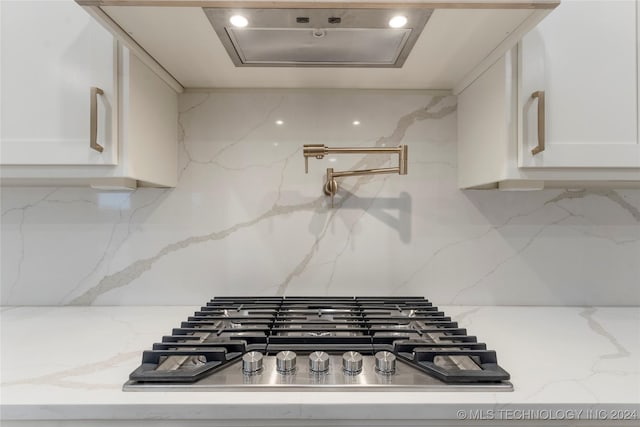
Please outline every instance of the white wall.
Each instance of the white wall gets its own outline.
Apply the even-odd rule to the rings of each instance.
[[[174,190],[142,188],[132,193],[112,193],[76,188],[2,188],[1,304],[201,304],[215,295],[423,295],[438,304],[544,304],[573,305],[640,304],[640,191],[577,191],[548,190],[536,192],[458,191],[456,184],[456,114],[454,97],[435,97],[421,91],[229,90],[184,94],[180,97],[180,180]],[[337,208],[331,211],[321,190],[324,170],[387,166],[396,161],[377,156],[341,156],[310,161],[310,173],[305,175],[301,148],[306,142],[338,146],[409,145],[409,174],[342,179]]]

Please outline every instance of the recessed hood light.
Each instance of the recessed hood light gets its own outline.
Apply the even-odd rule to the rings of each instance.
[[[241,15],[232,15],[229,21],[235,27],[242,28],[247,26],[248,24],[248,19]]]
[[[392,28],[400,28],[404,27],[407,23],[408,21],[406,17],[405,16],[397,15],[399,16],[394,16],[389,22],[389,26]]]

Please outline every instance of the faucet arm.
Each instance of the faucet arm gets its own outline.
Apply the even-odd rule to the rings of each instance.
[[[354,176],[373,175],[381,174],[385,174],[400,173],[400,167],[392,167],[390,168],[364,169],[363,170],[337,171],[332,174],[334,178]]]
[[[308,173],[308,157],[314,157],[320,159],[329,154],[386,154],[384,153],[398,154],[400,158],[399,161],[399,171],[395,171],[401,175],[406,175],[407,161],[407,145],[402,145],[395,147],[330,147],[320,144],[305,144],[303,147],[303,154],[305,161],[305,173]]]
[[[308,157],[314,157],[321,160],[325,155],[332,153],[353,154],[391,153],[398,154],[398,167],[365,169],[344,171],[334,171],[332,167],[327,169],[326,180],[323,189],[325,194],[331,197],[331,207],[333,207],[334,201],[334,197],[338,190],[338,184],[335,178],[354,176],[385,174],[396,173],[400,175],[406,175],[408,167],[408,149],[407,145],[402,145],[395,147],[335,147],[331,148],[318,144],[306,144],[303,149],[303,154],[305,161],[305,173],[308,173]]]

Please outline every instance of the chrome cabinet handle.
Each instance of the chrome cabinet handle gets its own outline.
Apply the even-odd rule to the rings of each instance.
[[[97,143],[97,130],[98,126],[97,107],[97,96],[104,94],[103,90],[97,87],[91,87],[90,90],[90,148],[103,153],[104,147]]]
[[[538,98],[538,145],[531,150],[532,155],[535,155],[545,150],[545,91],[536,91],[531,95],[532,99]]]

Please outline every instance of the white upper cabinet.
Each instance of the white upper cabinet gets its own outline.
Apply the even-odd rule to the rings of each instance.
[[[78,185],[106,189],[131,189],[139,185],[167,187],[175,186],[177,179],[177,94],[173,86],[127,48],[122,46],[111,33],[73,0],[31,1],[0,1],[2,46],[2,104],[0,152],[0,176],[2,185]]]
[[[583,183],[612,186],[640,184],[640,145],[638,137],[639,114],[638,36],[639,2],[635,0],[602,0],[596,1],[566,0],[520,42],[518,46],[502,57],[458,96],[458,133],[459,187],[467,188],[539,189],[548,186],[579,186]],[[544,149],[537,149],[544,141]]]
[[[116,45],[114,37],[73,1],[3,1],[1,5],[1,122],[0,163],[4,165],[115,165],[118,161],[117,138],[117,76]],[[102,153],[90,147],[91,87],[99,88],[103,94],[96,94],[96,143],[103,147]]]
[[[620,0],[578,1],[566,0],[560,6],[523,39],[519,47],[519,77],[518,106],[521,113],[521,144],[519,152],[519,166],[526,167],[640,167],[640,146],[638,142],[638,81],[637,0]],[[534,155],[531,150],[538,145],[538,100],[530,96],[537,91],[544,91],[546,112],[545,117],[546,150]]]

